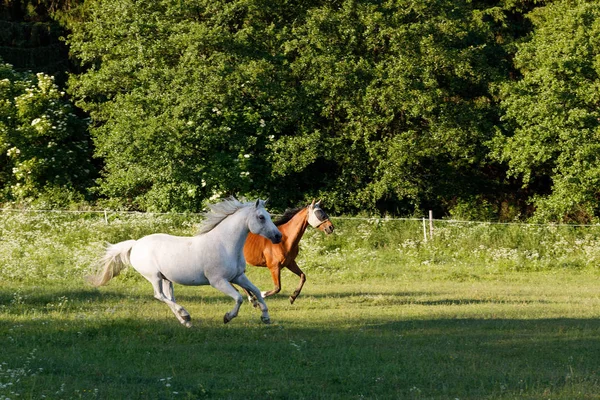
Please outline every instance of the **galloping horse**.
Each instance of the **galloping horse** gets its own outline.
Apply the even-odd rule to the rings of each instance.
[[[180,322],[187,327],[191,326],[191,317],[185,309],[174,301],[173,282],[185,285],[210,285],[233,298],[236,302],[234,308],[223,317],[226,324],[237,316],[244,299],[231,283],[237,284],[254,295],[262,312],[261,320],[265,323],[271,323],[267,307],[258,288],[252,284],[245,274],[246,264],[243,255],[242,248],[249,233],[263,236],[274,243],[281,243],[282,235],[272,221],[264,206],[264,201],[258,200],[254,203],[242,203],[232,197],[224,201],[210,206],[210,212],[206,213],[197,235],[192,237],[181,237],[164,234],[153,234],[137,240],[129,240],[108,246],[102,261],[104,265],[100,274],[89,280],[96,286],[104,285],[129,264],[152,284],[155,298],[167,304]]]
[[[282,242],[274,245],[258,235],[249,234],[244,247],[244,255],[248,264],[261,267],[267,267],[270,271],[275,286],[273,290],[261,293],[264,298],[280,292],[281,288],[280,280],[281,270],[285,267],[300,277],[300,284],[290,297],[292,305],[300,293],[306,280],[304,272],[300,269],[295,261],[299,251],[299,243],[308,225],[318,229],[330,235],[335,229],[328,216],[321,208],[321,201],[315,203],[314,199],[311,205],[297,209],[287,210],[281,218],[275,222],[282,234]],[[249,298],[253,300],[253,296],[248,294]]]

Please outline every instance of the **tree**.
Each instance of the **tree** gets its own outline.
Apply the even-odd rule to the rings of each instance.
[[[487,163],[488,144],[500,117],[493,88],[508,78],[511,66],[507,47],[517,34],[511,24],[520,1],[502,7],[481,1],[428,0],[424,1],[395,0],[386,2],[345,0],[340,2],[279,0],[190,1],[102,0],[86,3],[82,20],[73,20],[68,44],[87,70],[70,81],[70,90],[80,107],[90,113],[96,153],[105,163],[99,191],[120,206],[157,210],[198,210],[205,199],[224,194],[270,195],[279,207],[320,195],[335,205],[335,212],[375,211],[407,214],[432,205],[445,212],[461,199],[475,204],[481,197],[495,199],[505,187],[499,173]]]
[[[15,72],[11,65],[0,62],[0,189],[4,200],[32,201],[40,198],[63,206],[72,199],[80,201],[93,175],[88,142],[86,138],[86,122],[75,115],[72,106],[65,98],[65,93],[60,91],[52,77],[42,73],[35,74]]]
[[[92,131],[98,156],[105,160],[104,176],[100,183],[102,193],[119,204],[136,208],[160,210],[197,210],[208,197],[229,194],[252,194],[268,186],[270,175],[266,146],[281,127],[288,111],[285,78],[280,77],[282,59],[275,49],[287,8],[273,2],[262,2],[160,1],[93,1],[87,10],[88,18],[72,26],[73,32],[69,39],[72,50],[89,69],[71,81],[71,91],[79,100],[77,104],[90,113],[94,123]]]
[[[498,119],[498,110],[490,89],[508,76],[510,66],[504,44],[512,41],[511,32],[504,27],[507,10],[480,3],[433,0],[417,2],[400,0],[381,3],[348,0],[312,8],[307,14],[306,21],[294,29],[294,38],[285,44],[291,69],[308,99],[304,102],[310,124],[304,124],[311,132],[293,131],[277,140],[273,147],[279,173],[300,173],[304,171],[316,176],[315,165],[330,171],[329,181],[325,181],[323,190],[346,210],[366,209],[406,214],[427,207],[436,206],[440,211],[447,210],[457,198],[468,198],[478,195],[496,196],[501,183],[488,173],[486,144]]]
[[[511,174],[522,179],[523,186],[534,191],[533,202],[536,208],[536,218],[542,220],[565,221],[588,221],[599,214],[600,185],[600,4],[594,1],[557,1],[531,12],[530,17],[535,27],[530,39],[518,46],[515,63],[522,75],[520,79],[506,84],[503,88],[504,129],[498,132],[493,143],[495,158],[509,165]]]

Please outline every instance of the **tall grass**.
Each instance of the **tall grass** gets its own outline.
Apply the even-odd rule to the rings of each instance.
[[[427,274],[449,273],[458,278],[472,276],[484,277],[509,271],[598,270],[600,263],[600,226],[506,225],[436,221],[434,240],[424,241],[421,223],[417,221],[374,219],[370,220],[334,219],[336,230],[334,235],[326,237],[315,230],[308,230],[302,242],[301,262],[310,273],[324,273],[336,279],[355,279],[361,276],[385,276],[396,271],[415,269]],[[201,217],[197,215],[165,214],[111,214],[107,222],[102,214],[35,213],[0,212],[0,278],[4,281],[26,282],[37,279],[62,280],[67,275],[71,278],[80,278],[96,261],[105,243],[139,238],[150,233],[163,232],[179,235],[193,235]],[[396,265],[397,269],[375,268],[381,262]]]
[[[421,223],[417,221],[393,220],[342,220],[336,222],[336,234],[326,239],[314,231],[309,231],[304,239],[303,263],[318,271],[323,270],[337,278],[347,277],[351,279],[380,276],[405,272],[420,273],[430,277],[456,280],[489,278],[513,271],[540,271],[575,270],[598,271],[600,263],[600,226],[577,227],[549,225],[510,225],[436,221],[433,240],[424,240]],[[379,267],[387,263],[396,267],[392,269]]]
[[[100,290],[86,286],[83,278],[100,256],[105,242],[116,242],[158,232],[192,236],[196,230],[198,215],[111,214],[107,223],[101,214],[22,213],[0,212],[0,360],[0,399],[175,399],[179,398],[358,399],[600,399],[600,307],[598,259],[600,228],[436,222],[434,240],[424,241],[420,221],[333,219],[336,229],[330,237],[310,228],[303,239],[298,263],[309,276],[304,291],[293,306],[286,300],[299,278],[285,270],[282,278],[284,294],[267,299],[274,325],[262,326],[259,312],[244,304],[237,319],[223,326],[221,316],[233,306],[231,299],[213,289],[176,286],[176,297],[192,315],[193,329],[182,328],[165,305],[152,299],[152,287],[131,269]],[[248,275],[263,291],[272,285],[268,271],[248,267]]]
[[[195,215],[187,216],[179,214],[138,214],[134,213],[112,214],[106,220],[104,214],[94,213],[71,213],[45,212],[35,213],[5,212],[0,214],[0,278],[5,281],[31,282],[41,279],[45,281],[60,281],[66,278],[79,279],[96,263],[106,242],[114,243],[133,238],[137,238],[160,231],[183,235],[193,235],[200,216]]]

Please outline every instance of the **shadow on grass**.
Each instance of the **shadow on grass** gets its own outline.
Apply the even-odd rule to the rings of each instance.
[[[39,315],[49,313],[77,314],[77,318],[86,319],[89,314],[94,318],[111,319],[114,312],[129,314],[124,317],[133,320],[139,319],[138,314],[153,313],[162,317],[161,323],[178,327],[174,317],[165,305],[154,299],[149,285],[116,285],[108,288],[77,288],[51,287],[45,288],[33,287],[9,291],[0,289],[0,313],[20,319],[23,315],[32,314]],[[358,306],[363,310],[371,306],[394,309],[394,307],[415,306],[435,307],[439,306],[500,305],[509,305],[552,304],[553,302],[538,299],[534,300],[521,299],[513,300],[499,299],[446,298],[427,300],[422,298],[439,296],[441,294],[421,291],[395,293],[341,292],[305,296],[300,300],[308,302],[303,306],[300,301],[290,307],[286,296],[274,296],[267,301],[272,315],[276,322],[286,319],[286,311],[300,311],[300,315],[289,316],[290,327],[305,326],[313,326],[320,322],[313,322],[309,319],[303,322],[301,318],[310,318],[310,313],[320,309],[322,313],[323,304],[340,299],[350,308]],[[182,294],[177,295],[177,301],[191,313],[193,324],[202,323],[208,319],[222,321],[222,315],[234,306],[232,299],[211,287],[185,287]],[[259,314],[258,309],[253,310],[246,302],[239,315],[257,319]],[[335,320],[346,321],[346,315],[337,315],[338,309],[329,317],[321,315],[320,321]],[[360,326],[366,326],[370,324],[367,317],[355,322]],[[345,325],[354,323],[348,320]]]
[[[301,302],[304,299],[343,299],[352,303],[371,303],[379,305],[422,305],[427,306],[450,305],[487,304],[552,304],[556,302],[543,299],[529,299],[521,298],[512,300],[493,298],[488,298],[484,299],[478,298],[465,298],[461,297],[455,298],[446,298],[431,300],[423,300],[424,297],[440,297],[441,293],[410,291],[412,292],[396,292],[392,293],[370,292],[336,292],[332,294],[312,294],[298,297],[297,302]]]
[[[9,290],[0,290],[0,306],[4,306],[6,311],[13,314],[18,313],[25,309],[42,309],[62,300],[68,300],[73,307],[83,308],[96,307],[100,306],[104,303],[110,303],[125,301],[137,302],[156,301],[153,296],[153,287],[149,284],[144,283],[128,286],[123,284],[97,288],[91,286],[80,288],[58,288],[54,286],[31,287]],[[185,293],[179,286],[174,289],[177,300],[180,304],[209,303],[229,303],[233,304],[233,300],[228,296],[210,286],[192,287],[185,288]]]
[[[14,304],[15,294],[0,291],[1,315],[16,305],[25,312],[23,319],[0,321],[0,336],[3,340],[0,374],[0,396],[39,398],[102,398],[121,399],[216,398],[330,399],[377,398],[423,399],[597,398],[600,391],[600,321],[595,319],[450,319],[396,320],[382,319],[356,320],[354,325],[309,327],[301,321],[284,320],[271,326],[262,326],[256,319],[240,318],[225,326],[218,320],[202,321],[191,329],[182,328],[173,318],[78,318],[88,303],[99,303],[103,308],[129,297],[151,299],[150,292],[119,293],[114,289],[109,291],[85,290],[63,291],[72,303],[64,319],[43,318],[27,319],[27,310],[54,301],[58,292],[21,291],[22,299]],[[442,300],[429,305],[446,305],[448,301]],[[188,295],[187,301],[193,301],[196,295]],[[408,298],[415,293],[399,294]]]
[[[50,290],[46,290],[42,287],[38,288],[30,288],[7,291],[5,290],[0,290],[0,304],[23,305],[34,307],[44,306],[55,301],[61,297],[67,297],[81,303],[89,301],[101,301],[104,294],[97,290],[91,289],[66,289],[58,291],[53,288]],[[114,297],[114,294],[109,295]]]

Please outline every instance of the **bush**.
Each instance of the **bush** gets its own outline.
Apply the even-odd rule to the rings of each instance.
[[[64,199],[71,197],[79,201],[91,181],[93,170],[90,159],[90,148],[87,137],[87,122],[76,115],[73,108],[55,83],[53,77],[42,73],[17,73],[10,64],[5,64],[0,61],[0,201],[32,202],[36,198],[46,198],[53,205],[65,206]]]

